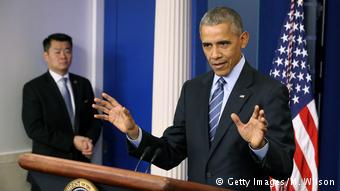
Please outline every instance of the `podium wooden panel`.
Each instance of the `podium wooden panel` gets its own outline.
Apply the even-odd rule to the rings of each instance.
[[[72,178],[84,178],[93,182],[112,186],[116,186],[135,190],[148,191],[224,191],[230,191],[230,190],[202,184],[153,175],[110,167],[87,163],[40,155],[27,153],[20,156],[19,160],[19,164],[22,168],[55,175]]]

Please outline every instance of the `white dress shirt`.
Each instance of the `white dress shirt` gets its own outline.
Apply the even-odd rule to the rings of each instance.
[[[72,105],[73,113],[75,113],[75,104],[74,97],[71,84],[71,81],[69,77],[69,73],[67,73],[63,76],[59,75],[58,73],[54,72],[51,70],[49,70],[49,72],[54,80],[58,86],[60,92],[62,93],[62,88],[63,84],[62,86],[63,81],[62,83],[63,78],[67,78],[68,80],[67,79],[67,84],[66,84],[68,89],[70,93],[71,101]]]

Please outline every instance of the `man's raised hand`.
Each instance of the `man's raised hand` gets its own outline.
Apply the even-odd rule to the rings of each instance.
[[[129,111],[115,100],[114,98],[109,95],[105,93],[102,93],[102,95],[103,99],[97,98],[94,99],[95,104],[92,105],[92,107],[102,112],[102,114],[95,114],[94,116],[95,118],[105,120],[111,123],[115,126],[122,132],[127,134],[130,138],[134,139],[138,137],[138,128],[134,121]]]
[[[244,140],[248,142],[253,149],[258,149],[262,148],[265,144],[265,140],[264,138],[265,134],[267,131],[267,126],[268,126],[267,122],[265,118],[264,110],[260,109],[258,105],[256,105],[253,112],[252,116],[246,124],[242,123],[242,122],[237,114],[233,113],[231,114],[231,118],[236,125],[239,132],[241,136]]]

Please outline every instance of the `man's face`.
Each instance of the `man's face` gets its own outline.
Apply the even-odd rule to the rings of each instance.
[[[202,43],[203,50],[209,64],[216,75],[221,76],[227,76],[241,58],[241,49],[246,47],[249,37],[247,32],[243,32],[241,35],[237,34],[230,23],[222,23],[215,25],[202,25],[200,31],[200,35]]]
[[[71,64],[72,58],[72,48],[69,42],[52,40],[51,45],[47,52],[44,52],[44,58],[48,65],[48,68],[57,73],[61,75],[62,75],[66,74]]]

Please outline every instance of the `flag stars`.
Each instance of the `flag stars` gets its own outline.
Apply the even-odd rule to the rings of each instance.
[[[300,27],[300,32],[304,32],[305,30],[305,26],[302,24],[301,23],[299,29]]]
[[[278,57],[274,62],[278,65],[276,66],[283,65],[283,61],[282,63],[283,60],[282,59]]]
[[[303,79],[304,74],[300,72],[298,76],[299,81],[302,81]]]
[[[275,79],[276,78],[280,76],[279,71],[280,70],[275,69],[273,73],[272,71],[272,77],[273,75]]]
[[[298,24],[294,23],[293,22],[292,28],[293,26],[293,31],[295,31],[299,29],[298,26]]]
[[[308,55],[308,54],[306,50],[307,49],[303,49],[301,53],[303,57],[309,56]]]
[[[305,31],[304,26],[305,25],[301,24],[299,26],[300,33],[301,32]]]
[[[307,74],[306,77],[307,82],[311,81],[311,75],[309,74]]]
[[[279,43],[280,43],[275,51],[275,57],[273,60],[273,67],[270,71],[269,75],[278,80],[287,87],[290,97],[290,104],[299,107],[301,101],[305,101],[308,97],[312,92],[312,85],[311,87],[312,77],[309,73],[310,66],[307,61],[308,56],[308,52],[306,46],[307,42],[305,36],[304,18],[303,7],[303,0],[294,1],[295,5],[286,18],[282,27],[282,32],[279,37]]]
[[[285,48],[281,45],[279,49],[278,50],[280,53],[280,55],[284,54],[286,52]]]
[[[299,96],[298,98],[295,94],[294,97],[292,99],[294,104],[295,104],[299,103]]]
[[[299,45],[303,43],[303,41],[302,36],[299,35],[297,39],[297,41]]]
[[[302,55],[301,50],[302,49],[296,48],[294,52],[294,53],[296,56],[297,58],[301,53]]]
[[[285,66],[289,66],[290,63],[288,59],[284,59],[286,60],[284,62]]]
[[[309,88],[306,84],[303,89],[304,93],[305,94],[309,94]]]
[[[288,21],[284,26],[286,31],[288,31],[291,27],[291,25]]]
[[[291,83],[287,83],[287,85],[286,85],[289,92],[293,90],[293,87]]]
[[[286,34],[282,34],[284,35],[280,38],[284,41],[283,42],[289,41],[288,40],[288,36]]]
[[[295,58],[292,63],[293,67],[294,68],[298,67],[298,62]]]
[[[294,15],[296,19],[297,18],[302,17],[302,14],[298,11],[296,11]]]
[[[289,16],[289,20],[290,18],[291,20],[294,13],[294,11],[289,12],[287,15]],[[287,23],[288,23],[288,22],[287,21]]]
[[[296,73],[294,72],[290,72],[289,79],[289,80],[296,79],[296,75],[295,77]]]
[[[290,54],[292,51],[292,47],[288,46],[287,49],[286,53],[287,51],[287,54]]]
[[[298,94],[301,90],[301,86],[298,84],[297,83],[295,89]]]

